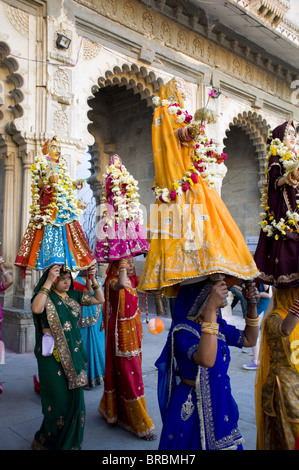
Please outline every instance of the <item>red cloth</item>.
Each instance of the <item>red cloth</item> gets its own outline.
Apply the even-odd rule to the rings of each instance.
[[[74,281],[73,284],[74,284],[74,288],[75,290],[84,291],[85,287],[85,285],[76,281]]]
[[[140,437],[151,434],[154,428],[153,423],[147,412],[146,407],[142,374],[142,327],[138,302],[138,295],[135,288],[136,276],[132,276],[132,287],[127,287],[118,291],[113,289],[113,285],[118,279],[118,261],[109,266],[105,283],[105,307],[104,316],[106,341],[105,362],[104,393],[99,406],[99,411],[110,424],[117,423],[132,433]]]

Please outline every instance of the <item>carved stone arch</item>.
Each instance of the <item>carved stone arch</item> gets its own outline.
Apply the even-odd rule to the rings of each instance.
[[[22,75],[18,73],[19,65],[16,59],[10,55],[10,47],[4,42],[0,42],[0,67],[2,71],[2,75],[0,79],[3,82],[2,87],[3,99],[0,105],[0,132],[2,135],[2,139],[5,134],[11,136],[14,141],[16,135],[20,133],[17,123],[17,120],[23,116],[24,112],[22,105],[24,99],[24,95],[22,89],[24,82]],[[21,140],[18,136],[16,140]],[[3,75],[5,75],[5,81],[4,79]]]
[[[258,159],[260,175],[258,184],[260,189],[261,189],[265,180],[266,154],[266,144],[268,136],[268,132],[270,128],[270,126],[267,122],[261,115],[254,111],[244,111],[243,113],[239,113],[236,117],[234,117],[228,125],[228,127],[225,132],[227,137],[230,131],[234,127],[239,127],[247,134],[251,141],[255,150]]]
[[[152,99],[153,95],[157,94],[157,93],[163,84],[163,80],[161,78],[157,78],[155,73],[147,70],[147,68],[143,66],[140,67],[135,64],[124,64],[121,66],[116,66],[111,70],[107,70],[104,75],[98,78],[97,85],[93,85],[91,89],[93,96],[90,97],[88,101],[92,100],[99,89],[116,85],[120,87],[124,86],[128,89],[132,89],[134,94],[139,94],[141,99],[146,101],[148,106],[153,106]]]
[[[157,76],[154,72],[149,70],[144,66],[140,66],[134,63],[132,64],[125,63],[106,70],[102,76],[98,77],[97,81],[91,88],[91,94],[88,98],[88,102],[89,110],[87,114],[89,121],[88,129],[90,133],[94,138],[95,142],[89,149],[91,157],[91,163],[89,183],[93,191],[98,204],[101,202],[101,190],[102,174],[103,174],[110,155],[116,152],[117,146],[117,138],[110,129],[120,121],[127,119],[128,123],[139,115],[140,119],[140,125],[136,122],[136,133],[146,132],[142,125],[142,116],[147,116],[146,121],[147,122],[149,139],[151,134],[151,124],[154,107],[152,99],[158,92],[163,84],[163,80]],[[113,106],[106,106],[108,99],[118,103],[116,119],[109,122],[109,115],[113,114]],[[151,165],[152,156],[152,152],[146,144],[145,154],[146,164]],[[134,169],[138,172],[138,163]],[[136,140],[140,137],[136,134]]]

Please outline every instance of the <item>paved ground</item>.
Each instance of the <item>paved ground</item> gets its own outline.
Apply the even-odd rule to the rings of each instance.
[[[33,386],[33,376],[37,371],[35,358],[33,353],[17,354],[7,350],[5,364],[0,366],[0,380],[3,385],[3,392],[0,396],[0,450],[29,450],[34,435],[42,421],[42,415],[40,401],[40,396],[35,393]],[[146,442],[133,436],[120,428],[108,426],[97,410],[103,390],[103,384],[91,390],[84,392],[87,412],[84,442],[83,450],[128,450],[132,451],[136,450],[156,451],[158,446],[158,440]],[[254,403],[254,388],[255,372],[242,369],[243,364],[250,362],[251,358],[251,348],[246,354],[239,349],[231,348],[231,357],[230,374],[233,394],[239,408],[240,415],[239,426],[245,440],[244,449],[249,450],[254,450],[256,437]],[[156,387],[157,381],[157,373],[154,363],[163,348],[171,322],[170,318],[163,318],[165,329],[160,335],[151,335],[144,322],[143,361],[143,374],[146,399],[148,411],[154,422],[159,437],[161,430],[161,421],[158,407]],[[240,312],[237,307],[229,322],[241,328],[244,328],[244,321]],[[143,323],[146,315],[142,314]],[[150,318],[154,317],[150,313]]]

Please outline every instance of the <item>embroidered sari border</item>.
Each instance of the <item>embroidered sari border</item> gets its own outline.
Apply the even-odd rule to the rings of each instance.
[[[87,381],[87,375],[86,370],[82,369],[78,375],[76,371],[64,332],[57,312],[54,304],[52,300],[48,297],[46,305],[46,309],[47,319],[52,332],[64,372],[67,378],[68,384],[69,389],[74,389],[86,385]]]

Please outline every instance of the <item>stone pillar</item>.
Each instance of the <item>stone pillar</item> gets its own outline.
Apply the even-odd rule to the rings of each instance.
[[[9,270],[13,272],[14,283],[12,287],[3,293],[1,300],[4,312],[4,318],[2,328],[2,337],[6,348],[14,351],[18,353],[33,351],[34,345],[34,328],[30,303],[37,273],[33,272],[28,273],[25,280],[20,280],[20,270],[13,267],[17,249],[27,227],[29,216],[29,212],[31,201],[31,181],[30,168],[34,158],[34,152],[21,152],[23,167],[20,174],[20,170],[17,164],[19,163],[16,152],[8,152],[5,162],[5,179],[3,229],[4,254]],[[18,215],[21,220],[16,220]],[[18,191],[21,186],[22,192]]]
[[[8,152],[5,158],[5,171],[4,194],[3,228],[2,241],[2,245],[3,253],[7,266],[11,268],[13,266],[14,256],[14,246],[12,242],[12,234],[15,233],[14,210],[14,177],[15,161],[16,155],[12,152]]]

